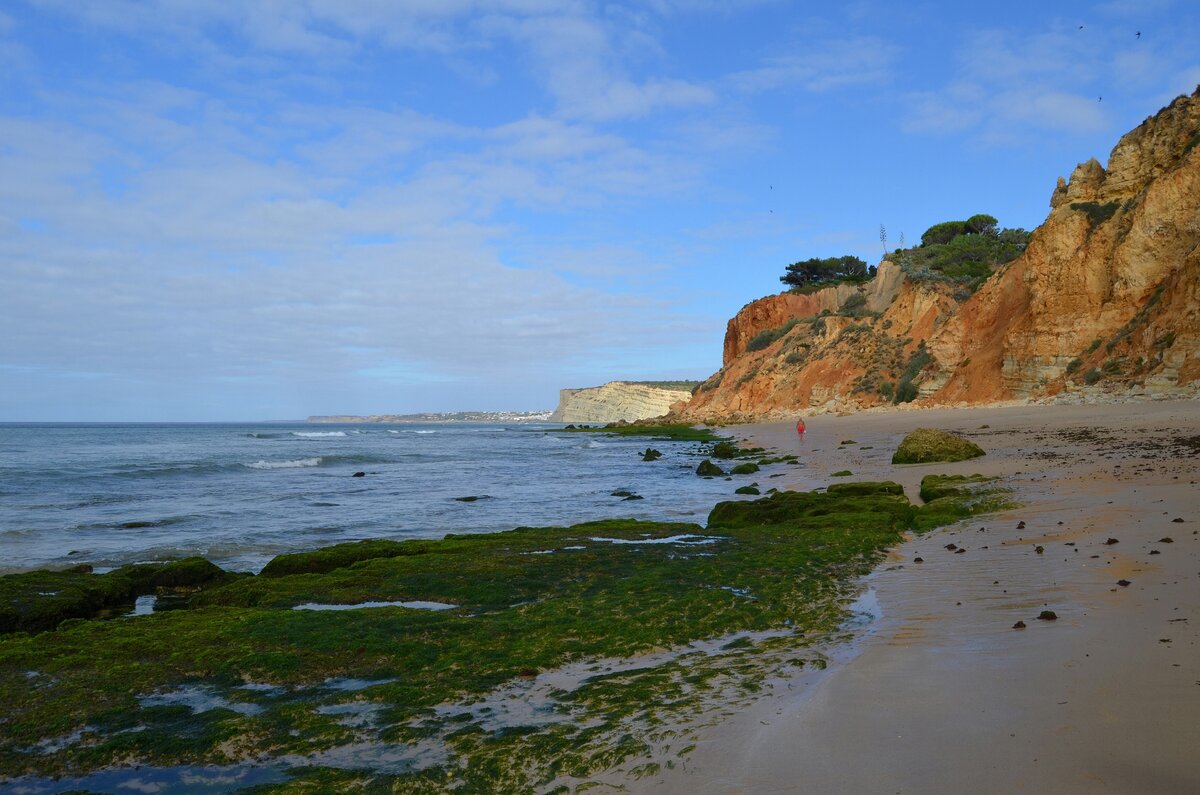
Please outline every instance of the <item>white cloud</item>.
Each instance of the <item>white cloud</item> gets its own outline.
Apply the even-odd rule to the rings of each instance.
[[[768,58],[761,67],[733,74],[730,79],[731,84],[739,90],[751,93],[795,87],[810,91],[819,92],[860,84],[879,85],[889,80],[898,51],[894,45],[874,36],[866,36],[831,41],[798,54]]]

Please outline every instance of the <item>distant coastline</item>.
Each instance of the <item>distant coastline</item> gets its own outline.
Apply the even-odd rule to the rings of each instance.
[[[343,424],[376,423],[513,423],[547,422],[552,414],[551,410],[522,412],[500,411],[475,411],[440,413],[424,413],[397,415],[317,415],[308,417],[306,421],[310,423],[339,423]]]

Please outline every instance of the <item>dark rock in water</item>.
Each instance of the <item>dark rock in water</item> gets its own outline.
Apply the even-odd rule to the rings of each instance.
[[[1018,620],[1013,626],[1012,629],[1022,629],[1026,628],[1026,624],[1022,621]]]
[[[750,485],[740,487],[735,490],[735,494],[757,495],[761,494],[760,490],[754,486],[748,486]]]
[[[1117,580],[1117,584],[1122,587],[1128,587],[1131,583],[1131,581],[1125,579]]]
[[[563,429],[566,430],[573,430],[577,427],[573,424],[569,424]]]
[[[840,445],[856,445],[857,443],[854,439],[850,439],[840,441]]]
[[[711,455],[716,458],[723,459],[731,459],[737,457],[739,451],[736,445],[731,442],[723,441],[715,444],[711,451]]]
[[[915,563],[923,563],[924,561],[923,557],[918,556],[913,559],[914,564]]]
[[[365,471],[357,471],[351,476],[356,478],[359,477],[365,477],[366,475]]]
[[[1158,550],[1152,550],[1148,553],[1151,555],[1157,555],[1162,553]]]
[[[1038,617],[1037,616],[1038,620],[1048,621],[1052,621],[1057,620],[1057,616],[1055,612],[1051,610],[1042,610]]]
[[[730,473],[734,475],[752,474],[757,472],[761,469],[757,464],[750,462],[737,465],[731,469]]]
[[[641,500],[645,498],[640,495],[635,494],[631,494],[626,496],[623,501]]]
[[[964,548],[959,548],[955,550],[954,554],[962,554],[968,551]]]
[[[724,476],[725,472],[721,468],[714,464],[710,460],[706,459],[698,465],[696,472],[697,475],[708,477],[719,476]]]
[[[1025,529],[1027,524],[1023,521],[1019,521],[1016,527],[1016,529]]]
[[[1159,543],[1174,543],[1174,542],[1173,538],[1169,537],[1164,537],[1160,539],[1159,538]]]
[[[1045,550],[1043,546],[1038,544],[1035,548],[1036,555],[1037,554],[1043,554]]]
[[[1185,520],[1181,517],[1177,517],[1172,520],[1173,523],[1183,523]]]
[[[466,496],[452,498],[456,501],[465,502],[474,502],[486,498],[486,495],[470,495]]]
[[[1110,537],[1105,541],[1105,545],[1113,545],[1119,543],[1118,539]]]
[[[945,549],[953,551],[957,549],[957,545],[953,543],[950,543],[944,546]]]
[[[127,522],[120,525],[121,529],[138,529],[155,527],[158,523],[151,521],[130,521],[132,522]]]
[[[633,496],[634,493],[628,490],[618,489],[611,492],[610,496],[617,497],[628,497]]]
[[[662,457],[662,452],[652,448],[647,448],[643,455],[642,460],[647,462],[656,460]]]

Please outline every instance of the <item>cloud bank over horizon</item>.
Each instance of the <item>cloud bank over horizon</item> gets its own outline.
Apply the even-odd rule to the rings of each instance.
[[[724,321],[748,300],[777,291],[785,264],[802,258],[848,253],[879,260],[878,224],[914,240],[932,223],[981,211],[1030,229],[1042,219],[1055,177],[1089,156],[1104,158],[1120,134],[1200,80],[1200,13],[1184,4],[1016,6],[981,27],[965,8],[937,2],[902,14],[882,4],[856,3],[821,17],[769,0],[728,4],[663,0],[649,4],[500,0],[382,3],[363,0],[294,0],[241,6],[209,0],[17,1],[0,17],[0,273],[0,421],[254,420],[324,414],[550,408],[559,389],[617,379],[704,378],[719,367]]]

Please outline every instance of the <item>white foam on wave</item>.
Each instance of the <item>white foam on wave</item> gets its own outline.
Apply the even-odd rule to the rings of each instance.
[[[290,433],[294,436],[306,438],[331,437],[345,437],[347,434],[341,431],[321,432],[298,432],[294,431]]]
[[[244,464],[244,466],[254,469],[279,469],[292,468],[315,467],[320,465],[322,459],[318,457],[309,458],[283,461],[269,461],[261,460],[256,462]]]
[[[421,434],[433,434],[437,432],[434,430],[418,430],[414,433]]]

